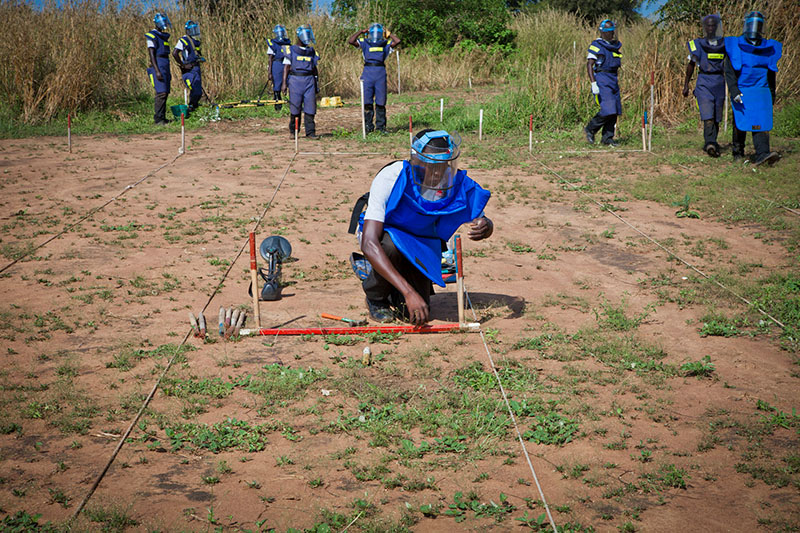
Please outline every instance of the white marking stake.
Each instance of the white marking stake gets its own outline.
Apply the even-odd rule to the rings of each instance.
[[[185,117],[184,113],[181,113],[181,147],[179,151],[179,154],[184,154],[185,152],[185,126],[184,119]]]
[[[443,122],[443,98],[441,98],[440,101],[440,122]]]
[[[363,79],[360,79],[361,104],[362,131],[362,135],[363,139],[366,139],[366,134],[365,113],[364,90],[364,83]]]
[[[480,109],[479,114],[479,141],[482,140],[482,135],[483,115],[483,109]]]
[[[395,52],[396,56],[397,70],[397,78],[398,92],[398,96],[401,92],[400,75],[400,67],[399,50],[398,50],[396,51]]]

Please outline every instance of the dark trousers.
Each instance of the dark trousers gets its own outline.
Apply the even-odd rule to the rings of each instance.
[[[282,101],[282,96],[280,91],[273,91],[274,100],[278,101]],[[282,108],[282,104],[276,104],[275,103],[274,108],[276,111],[280,111]]]
[[[397,249],[388,233],[384,232],[381,242],[381,246],[394,267],[426,302],[430,305],[431,281],[418,269]],[[403,307],[405,303],[403,296],[391,283],[381,276],[373,269],[368,278],[362,282],[362,287],[368,299],[377,302]]]
[[[376,129],[380,132],[385,132],[386,128],[386,106],[377,105],[373,106],[372,104],[365,104],[364,111],[365,122],[366,128],[366,132],[369,133]],[[375,124],[373,127],[373,116],[375,119]]]
[[[752,136],[753,144],[756,152],[755,161],[759,161],[770,153],[770,141],[769,132],[757,132],[753,131]],[[739,130],[736,126],[734,118],[732,138],[732,150],[734,156],[744,156],[744,150],[747,132]]]
[[[611,115],[601,116],[599,111],[589,122],[585,128],[593,135],[602,129],[602,142],[607,143],[613,139],[615,131],[615,126],[617,119],[617,115]]]
[[[305,132],[306,136],[315,135],[315,115],[313,114],[304,113],[305,125]],[[294,135],[295,129],[295,122],[300,123],[300,115],[291,115],[290,122],[289,130],[291,135]]]
[[[714,145],[718,148],[717,138],[718,138],[719,127],[719,123],[712,119],[703,121],[704,148],[710,145]]]
[[[154,99],[154,123],[166,122],[166,105],[168,93],[156,93]]]

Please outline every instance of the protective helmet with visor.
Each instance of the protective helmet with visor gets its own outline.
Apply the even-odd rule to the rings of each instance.
[[[276,40],[288,40],[288,33],[286,29],[283,25],[279,24],[273,28],[273,33]]]
[[[315,39],[312,28],[311,29],[310,25],[305,24],[298,27],[296,31],[296,34],[301,43],[306,46],[310,45],[315,43]]]
[[[724,36],[723,26],[721,18],[719,14],[710,14],[702,18],[702,24],[706,39],[717,42],[722,40]]]
[[[167,15],[164,13],[158,12],[160,13],[156,13],[153,20],[154,22],[155,29],[161,32],[164,32],[172,27],[172,25]]]
[[[455,192],[454,188],[456,177],[458,171],[457,160],[460,154],[461,137],[457,133],[451,134],[442,130],[425,132],[415,138],[412,144],[410,162],[415,185],[419,188],[420,196],[427,201],[438,201],[451,198]]]
[[[384,40],[384,34],[385,34],[383,26],[379,23],[372,23],[369,27],[366,39],[368,43],[373,44],[377,44]]]
[[[196,40],[200,40],[200,32],[198,23],[191,20],[188,20],[185,25],[185,30],[186,34]]]
[[[598,29],[601,34],[606,40],[611,41],[615,39],[615,35],[616,25],[614,21],[610,19],[604,19],[599,25]]]
[[[746,15],[744,22],[743,35],[747,40],[758,40],[762,38],[764,29],[765,22],[763,14],[757,11],[752,11]]]

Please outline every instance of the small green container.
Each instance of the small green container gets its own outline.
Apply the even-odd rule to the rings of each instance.
[[[181,115],[188,116],[188,105],[173,105],[169,107],[176,119],[180,119]]]

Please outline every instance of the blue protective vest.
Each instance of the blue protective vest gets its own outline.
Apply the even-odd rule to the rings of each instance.
[[[291,62],[290,69],[290,75],[309,76],[314,75],[316,65],[320,58],[313,47],[303,48],[297,45],[291,45],[288,56]]]
[[[738,87],[742,94],[743,104],[731,102],[734,113],[734,118],[737,128],[742,131],[770,131],[773,126],[773,104],[767,76],[768,71],[778,72],[777,63],[782,54],[782,43],[769,39],[762,39],[758,45],[751,44],[742,36],[725,38],[726,51],[729,56],[731,65],[736,72]]]
[[[282,62],[284,58],[289,56],[290,42],[288,39],[281,40],[275,39],[267,39],[268,47],[273,51],[272,62]]]
[[[428,201],[421,197],[419,187],[413,180],[411,164],[407,161],[403,161],[403,167],[387,201],[384,224],[384,229],[391,237],[398,250],[427,277],[439,286],[445,287],[441,272],[441,242],[449,240],[461,225],[477,218],[482,214],[491,194],[467,176],[466,171],[462,170],[458,171],[454,183],[454,193],[451,198],[435,201]]]
[[[620,52],[621,46],[621,42],[617,41],[613,44],[601,39],[595,39],[590,45],[588,49],[590,53],[594,54],[597,58],[593,68],[595,73],[600,72],[606,72],[616,74],[621,64],[622,53]]]
[[[164,33],[154,29],[147,33],[146,32],[146,37],[153,41],[155,45],[154,51],[157,63],[160,69],[162,65],[162,59],[166,59],[166,67],[169,68],[169,58],[170,46],[168,42],[170,35],[169,33]]]
[[[358,43],[362,51],[362,52],[366,66],[383,66],[384,61],[388,56],[391,50],[387,40],[383,40],[376,44],[369,43],[363,36],[359,38]]]
[[[182,53],[183,63],[185,64],[194,63],[200,60],[200,42],[185,34],[180,40],[184,46]]]
[[[698,66],[701,73],[706,74],[722,74],[724,70],[725,46],[724,41],[720,39],[717,45],[710,44],[706,38],[692,40],[686,44],[694,61]]]

